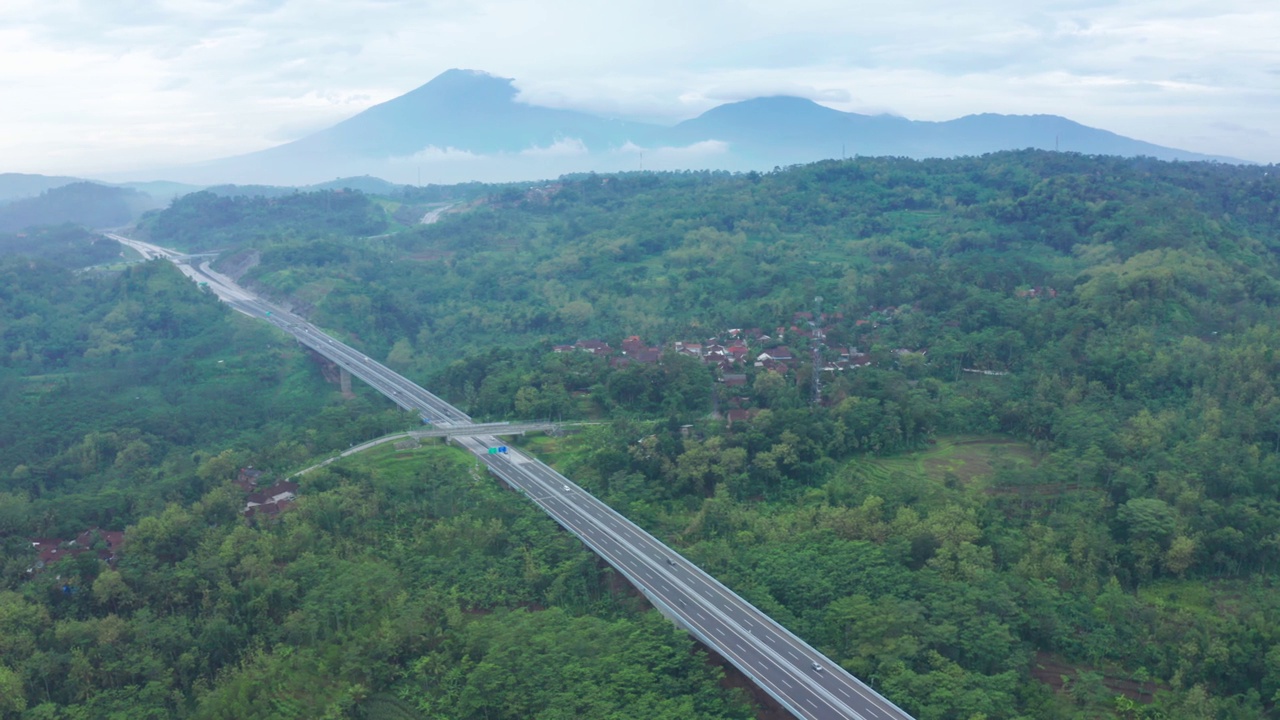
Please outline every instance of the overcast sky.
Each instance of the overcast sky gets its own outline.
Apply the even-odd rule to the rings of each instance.
[[[1273,0],[961,0],[939,1],[694,0],[2,0],[0,9],[0,171],[89,174],[207,159],[256,150],[299,137],[415,88],[450,67],[478,69],[514,79],[525,102],[673,123],[726,101],[768,94],[801,94],[840,110],[896,113],[913,119],[943,120],[978,112],[1055,114],[1161,145],[1264,162],[1280,162],[1280,3]]]

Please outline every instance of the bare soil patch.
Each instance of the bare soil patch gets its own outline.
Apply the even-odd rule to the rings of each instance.
[[[1168,690],[1168,686],[1151,681],[1139,682],[1129,677],[1085,665],[1073,665],[1050,653],[1037,652],[1031,671],[1033,678],[1049,686],[1057,693],[1066,693],[1070,682],[1075,681],[1083,673],[1100,673],[1103,686],[1114,695],[1123,695],[1137,702],[1150,703],[1157,691]]]

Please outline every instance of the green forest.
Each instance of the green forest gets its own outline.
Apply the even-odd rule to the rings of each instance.
[[[521,444],[686,555],[920,720],[1271,718],[1280,699],[1280,357],[1280,180],[1274,167],[1181,163],[1028,151],[946,160],[863,158],[751,173],[634,173],[388,196],[331,190],[269,198],[191,194],[143,220],[139,232],[161,245],[221,252],[217,266],[483,419],[591,421],[565,437],[528,437]],[[7,550],[0,587],[0,717],[667,718],[768,717],[768,703],[654,611],[572,537],[445,444],[371,451],[298,478],[297,504],[274,520],[244,520],[241,468],[255,467],[272,483],[343,448],[416,422],[364,387],[343,398],[324,365],[270,328],[234,314],[162,262],[80,270],[107,259],[65,227],[0,258],[0,540]],[[89,527],[125,533],[112,561],[84,551],[34,572],[33,539],[72,537]],[[707,348],[743,348],[713,363]],[[411,220],[443,206],[438,223]]]
[[[80,181],[47,190],[36,197],[18,199],[8,203],[0,203],[0,233],[19,232],[28,227],[69,222],[91,227],[118,227],[128,223],[144,211],[163,206],[163,201],[158,201],[146,193],[131,188],[106,186],[90,182]]]

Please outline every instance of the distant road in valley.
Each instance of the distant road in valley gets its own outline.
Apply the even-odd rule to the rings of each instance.
[[[425,213],[419,223],[425,225],[433,224],[439,220],[443,213],[452,208],[452,203],[438,208],[433,209]]]

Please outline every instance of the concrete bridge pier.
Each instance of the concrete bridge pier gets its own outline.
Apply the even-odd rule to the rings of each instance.
[[[319,366],[322,374],[326,382],[338,384],[343,397],[352,400],[355,396],[352,390],[351,377],[350,372],[307,345],[299,343]]]

